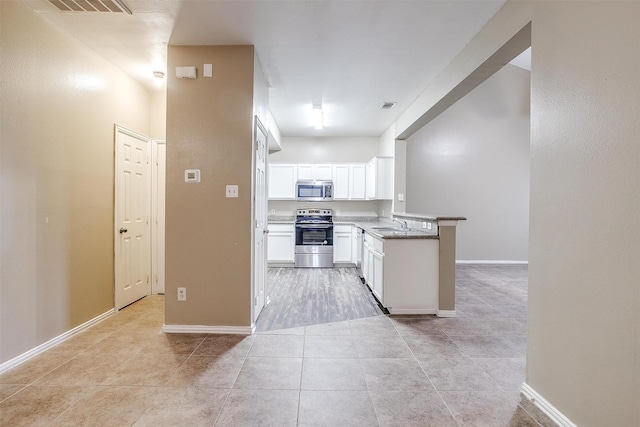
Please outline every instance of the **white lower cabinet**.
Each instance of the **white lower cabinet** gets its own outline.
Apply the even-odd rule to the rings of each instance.
[[[438,262],[439,250],[438,239],[380,239],[365,232],[362,257],[362,271],[365,282],[384,307],[388,309],[391,314],[437,314],[438,308],[439,266]]]
[[[333,240],[334,258],[334,263],[352,263],[352,225],[335,225],[334,228]]]
[[[384,292],[384,244],[382,239],[379,239],[369,234],[365,233],[364,238],[362,261],[362,272],[366,283],[380,302],[384,304],[383,300]]]
[[[295,229],[293,224],[269,224],[268,245],[268,263],[294,263],[295,238]]]

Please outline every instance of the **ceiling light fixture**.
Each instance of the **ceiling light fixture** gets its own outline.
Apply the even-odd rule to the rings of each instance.
[[[159,79],[160,79],[164,78],[165,74],[164,72],[160,71],[153,71],[153,76]]]
[[[313,120],[315,129],[319,129],[317,130],[323,129],[323,115],[322,106],[320,105],[313,105]]]
[[[389,109],[393,108],[396,104],[396,102],[383,102],[380,107],[382,109]]]

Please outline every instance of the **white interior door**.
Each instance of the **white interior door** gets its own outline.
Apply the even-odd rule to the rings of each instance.
[[[149,151],[150,139],[125,128],[116,125],[116,166],[115,235],[115,303],[118,310],[150,293],[150,263],[151,255],[149,221],[150,212],[150,188]]]
[[[151,234],[152,248],[152,293],[157,294],[165,294],[165,193],[166,171],[166,144],[164,140],[154,140],[152,143],[152,187],[151,191],[152,203],[151,211],[152,219],[152,230]]]
[[[255,220],[254,240],[255,244],[254,251],[254,321],[257,319],[265,304],[266,262],[266,247],[267,219],[267,197],[266,174],[267,138],[267,133],[256,116],[255,133],[255,149],[254,198]]]

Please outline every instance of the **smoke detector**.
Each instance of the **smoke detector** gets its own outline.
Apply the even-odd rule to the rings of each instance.
[[[126,13],[130,15],[132,14],[131,10],[120,0],[49,0],[49,2],[61,11],[66,12],[93,12],[116,13]]]
[[[383,102],[380,107],[381,109],[386,110],[393,108],[396,104],[396,102]]]

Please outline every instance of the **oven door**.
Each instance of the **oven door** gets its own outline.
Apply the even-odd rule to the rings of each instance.
[[[295,228],[296,234],[296,246],[333,246],[333,224],[296,224]]]

